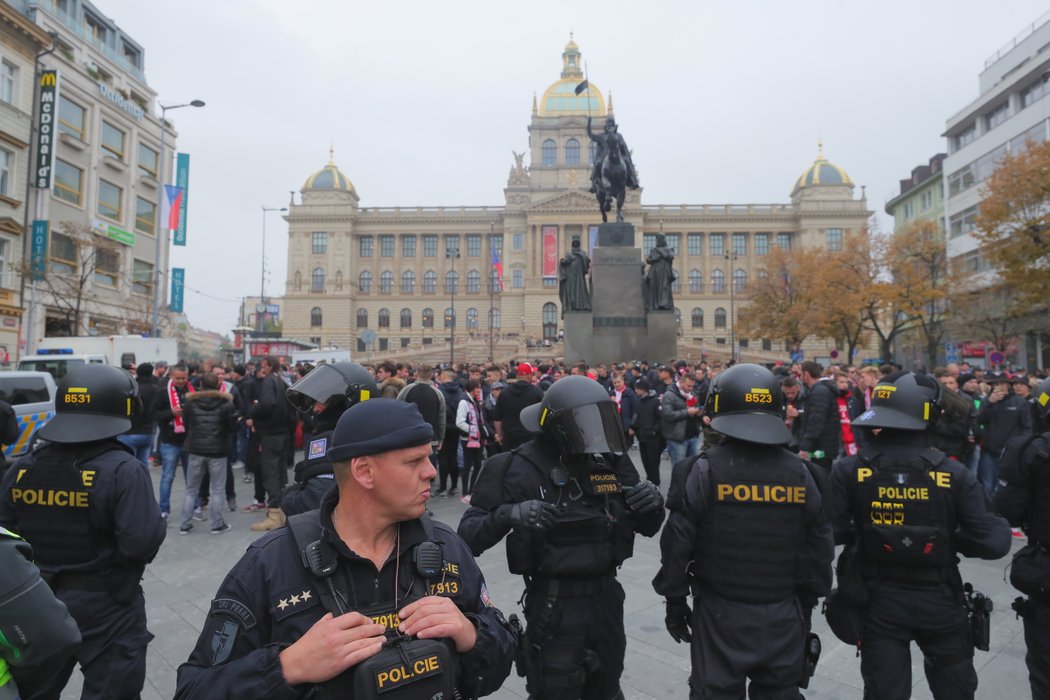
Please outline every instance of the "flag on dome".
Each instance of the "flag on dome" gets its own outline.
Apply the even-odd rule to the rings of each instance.
[[[499,257],[497,249],[493,246],[492,251],[492,261],[493,269],[496,271],[499,284],[500,292],[504,291],[503,274],[503,267]]]
[[[588,89],[588,81],[589,80],[585,79],[575,87],[575,95],[579,95],[583,92]]]

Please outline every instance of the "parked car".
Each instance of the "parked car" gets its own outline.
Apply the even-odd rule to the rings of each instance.
[[[28,452],[32,445],[38,430],[55,415],[56,384],[51,374],[43,371],[0,371],[0,398],[12,405],[17,417],[20,431],[19,436],[15,443],[4,447],[4,455],[8,462]]]

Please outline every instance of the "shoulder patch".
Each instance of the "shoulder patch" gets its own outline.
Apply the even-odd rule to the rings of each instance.
[[[317,459],[322,458],[326,455],[327,449],[327,438],[320,438],[310,442],[308,447],[307,454],[307,459]]]
[[[209,615],[215,615],[220,614],[232,617],[239,622],[246,632],[256,626],[257,622],[255,616],[246,605],[234,599],[226,598],[222,598],[213,600],[210,608]]]
[[[483,582],[480,588],[480,598],[482,602],[485,607],[494,607],[493,601],[487,589],[487,585]]]
[[[276,597],[271,603],[276,621],[280,621],[292,615],[314,606],[319,602],[318,597],[307,587],[285,592]]]
[[[211,648],[213,657],[212,662],[213,666],[217,666],[228,660],[234,646],[239,629],[236,623],[229,621],[223,621],[222,624],[215,629],[211,641]]]

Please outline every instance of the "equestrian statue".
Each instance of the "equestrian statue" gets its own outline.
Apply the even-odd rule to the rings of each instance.
[[[592,171],[590,192],[595,193],[604,222],[608,221],[607,215],[611,210],[613,201],[616,201],[616,222],[623,222],[622,209],[627,189],[638,189],[637,175],[629,151],[623,138],[619,133],[614,117],[610,115],[606,119],[602,133],[596,135],[591,128],[591,117],[588,117],[587,127],[588,137],[597,144],[593,170]]]

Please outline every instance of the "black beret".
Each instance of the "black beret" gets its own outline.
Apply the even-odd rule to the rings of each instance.
[[[418,446],[431,443],[433,439],[433,427],[422,416],[416,404],[389,398],[378,398],[361,402],[346,410],[339,419],[334,431],[327,455],[330,461],[344,461],[354,457],[377,454],[398,449]]]

